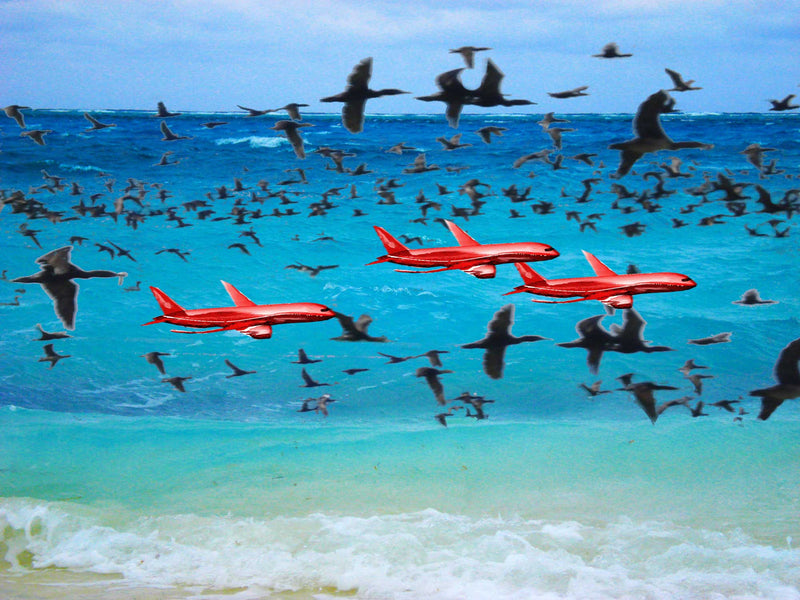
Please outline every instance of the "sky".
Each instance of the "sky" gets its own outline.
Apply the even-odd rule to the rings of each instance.
[[[478,87],[488,57],[505,73],[501,90],[511,98],[525,98],[538,104],[514,108],[512,112],[631,113],[652,92],[673,87],[663,68],[676,70],[703,90],[673,94],[684,112],[763,112],[770,108],[769,100],[800,92],[800,1],[715,0],[439,0],[132,0],[0,0],[0,106],[16,104],[38,108],[154,110],[159,100],[175,111],[239,111],[237,104],[264,110],[294,102],[310,104],[305,112],[339,112],[339,105],[320,103],[320,98],[342,92],[351,69],[365,57],[373,57],[372,88],[401,88],[410,94],[372,99],[367,103],[367,113],[444,113],[443,104],[421,102],[414,97],[435,93],[437,74],[464,66],[461,57],[448,50],[466,45],[491,47],[476,55],[476,68],[461,73],[466,87]],[[633,57],[610,60],[591,57],[612,40]],[[588,85],[587,97],[557,100],[546,94]],[[478,114],[503,110],[466,107],[463,114]]]

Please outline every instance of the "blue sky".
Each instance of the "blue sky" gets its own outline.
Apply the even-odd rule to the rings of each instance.
[[[0,106],[18,104],[41,108],[106,109],[153,109],[160,99],[173,111],[237,111],[236,104],[262,109],[299,101],[311,105],[310,112],[337,112],[338,106],[318,102],[321,97],[341,92],[351,68],[363,58],[373,56],[372,88],[397,87],[413,93],[369,101],[368,113],[443,112],[443,106],[413,99],[436,91],[434,80],[439,73],[462,66],[461,58],[447,51],[462,45],[489,46],[493,50],[477,54],[476,69],[461,74],[466,87],[477,87],[488,56],[505,74],[502,91],[510,97],[534,100],[538,105],[513,109],[519,112],[632,112],[649,93],[672,86],[663,69],[668,66],[704,89],[675,95],[681,111],[758,112],[769,109],[768,99],[800,92],[800,2],[725,0],[548,0],[467,0],[438,2],[381,0],[174,0],[115,2],[76,0],[0,0]],[[590,57],[612,40],[633,58],[606,60]],[[588,84],[588,97],[556,101],[546,94]],[[463,112],[480,114],[489,110],[469,106]]]

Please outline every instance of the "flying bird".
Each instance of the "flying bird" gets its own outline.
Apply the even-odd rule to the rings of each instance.
[[[445,113],[449,126],[453,128],[458,128],[461,111],[464,105],[468,103],[471,97],[471,92],[463,84],[460,78],[460,74],[464,69],[460,68],[445,72],[437,76],[435,81],[439,89],[436,93],[424,96],[416,97],[417,100],[429,102],[438,101],[445,103],[446,107]]]
[[[343,330],[342,335],[331,339],[338,341],[355,341],[386,342],[390,341],[384,336],[376,337],[369,335],[367,329],[374,319],[366,314],[362,314],[355,322],[351,316],[340,313],[334,311],[334,315],[339,322]]]
[[[286,111],[291,120],[297,121],[301,121],[302,118],[298,108],[304,107],[308,107],[308,104],[298,103],[288,103],[282,107],[271,109],[267,112],[276,112],[282,110]]]
[[[486,337],[477,341],[460,346],[466,349],[480,348],[485,350],[483,358],[483,370],[491,379],[499,379],[503,377],[504,363],[504,357],[507,347],[525,342],[534,342],[549,339],[536,335],[515,336],[510,332],[514,321],[515,304],[508,304],[498,310],[488,324]]]
[[[623,383],[625,387],[621,390],[632,392],[637,403],[647,415],[654,425],[658,417],[658,413],[655,403],[654,391],[661,390],[675,390],[679,388],[671,386],[656,384],[651,381],[634,383],[630,382],[630,374],[626,374],[629,376],[622,376],[618,377]]]
[[[86,271],[71,263],[70,259],[72,246],[66,246],[47,253],[35,260],[40,266],[40,271],[30,276],[18,277],[11,281],[18,283],[38,283],[47,294],[54,302],[55,313],[68,330],[74,330],[77,307],[77,296],[79,287],[72,279],[78,279],[118,277],[120,286],[127,273],[104,270],[96,270]]]
[[[178,113],[170,112],[166,107],[163,101],[159,101],[157,104],[157,112],[156,117],[165,118],[177,116],[181,115],[183,113]]]
[[[584,91],[590,86],[581,86],[573,89],[560,92],[548,93],[548,95],[554,98],[560,99],[564,99],[583,96],[587,96],[590,95]]]
[[[612,42],[605,45],[602,49],[600,54],[595,54],[591,56],[607,59],[630,57],[632,56],[632,54],[626,53],[619,53],[619,48],[617,44]]]
[[[306,123],[300,123],[290,120],[279,120],[271,129],[278,131],[283,131],[288,139],[297,157],[301,159],[305,158],[304,144],[302,139],[297,130],[302,127],[312,127],[314,124]]]
[[[24,119],[24,116],[21,110],[26,109],[31,109],[27,106],[22,106],[14,104],[7,106],[3,109],[7,117],[14,119],[18,126],[24,129],[26,126]]]
[[[177,390],[184,393],[186,392],[184,382],[193,378],[191,377],[184,377],[176,376],[162,379],[162,383],[169,383]]]
[[[251,374],[257,373],[253,370],[245,370],[238,367],[232,363],[229,359],[225,359],[225,364],[234,372],[230,375],[227,375],[226,378],[229,378]]]
[[[708,345],[720,343],[726,343],[731,341],[730,338],[732,334],[731,332],[724,332],[703,338],[693,339],[688,340],[688,343],[696,345]]]
[[[428,385],[432,390],[439,405],[445,405],[446,403],[443,386],[439,379],[439,375],[450,373],[453,371],[449,370],[441,370],[434,367],[419,367],[415,373],[416,377],[424,378]]]
[[[795,94],[788,94],[785,98],[781,100],[777,100],[773,99],[768,101],[772,104],[772,107],[768,110],[773,111],[783,111],[795,109],[800,108],[800,105],[795,104],[791,104],[791,100],[795,97]]]
[[[602,356],[603,352],[611,350],[615,344],[615,338],[609,331],[602,327],[601,322],[606,315],[602,314],[583,319],[574,326],[579,335],[579,339],[569,342],[557,343],[556,345],[560,347],[573,348],[583,348],[587,350],[587,362],[590,372],[597,374]]]
[[[732,303],[742,305],[767,305],[776,304],[778,301],[770,300],[765,300],[761,298],[757,289],[753,288],[746,291],[742,294],[741,298],[732,302]]]
[[[329,386],[332,384],[326,383],[321,383],[313,379],[308,373],[305,368],[303,368],[301,374],[304,383],[301,387],[312,387]]]
[[[460,54],[462,57],[467,67],[471,69],[474,68],[474,53],[481,51],[492,50],[488,47],[462,46],[455,49],[450,49],[448,53]]]
[[[42,146],[46,145],[44,138],[44,136],[52,132],[52,130],[46,129],[38,129],[34,130],[30,130],[24,131],[20,133],[20,137],[27,137],[38,145]]]
[[[173,132],[166,123],[163,119],[160,124],[160,129],[163,135],[162,141],[175,141],[185,139],[191,139],[191,136],[178,135]]]
[[[170,353],[165,353],[156,351],[152,351],[140,356],[145,358],[148,363],[154,365],[158,370],[162,374],[166,374],[166,370],[162,359],[160,358],[163,356],[170,356]]]
[[[56,365],[58,361],[65,358],[68,358],[72,355],[63,355],[59,354],[54,351],[54,346],[51,342],[51,344],[46,344],[43,349],[45,353],[44,357],[39,358],[38,362],[50,362],[50,367],[51,369]]]
[[[372,71],[372,58],[368,57],[359,62],[353,69],[347,79],[347,85],[344,91],[338,94],[320,99],[321,102],[343,102],[342,121],[346,129],[352,133],[359,133],[363,131],[365,104],[368,99],[389,95],[406,94],[407,92],[394,88],[375,90],[369,88]]]
[[[665,72],[669,75],[673,83],[674,87],[666,91],[673,91],[682,92],[703,89],[700,87],[691,87],[695,80],[684,81],[680,73],[677,72],[668,68],[665,68]]]
[[[621,177],[628,173],[635,162],[645,154],[662,150],[675,150],[692,148],[709,149],[714,145],[696,141],[684,141],[676,142],[667,136],[660,122],[660,115],[664,113],[673,112],[674,101],[665,90],[660,90],[647,98],[639,107],[633,121],[633,127],[636,137],[627,141],[610,144],[607,148],[621,150],[621,160],[614,177]]]
[[[87,112],[82,115],[90,122],[91,126],[84,131],[94,131],[109,128],[116,127],[116,124],[110,123],[102,123]]]
[[[762,406],[758,416],[760,420],[765,420],[786,400],[800,397],[800,371],[797,364],[800,359],[800,337],[788,344],[780,353],[774,367],[774,377],[778,384],[769,387],[750,391],[750,396],[761,397]]]

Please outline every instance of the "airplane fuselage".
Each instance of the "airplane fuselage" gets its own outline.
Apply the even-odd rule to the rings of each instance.
[[[417,249],[390,253],[385,256],[385,261],[408,266],[421,267],[445,267],[462,263],[489,264],[493,265],[520,262],[531,262],[549,260],[558,257],[559,253],[551,247],[545,244],[529,242],[519,242],[521,243],[483,244],[472,246],[459,246]]]
[[[246,322],[254,324],[272,325],[307,322],[326,320],[334,317],[333,311],[324,305],[313,303],[288,303],[265,305],[221,307],[217,308],[193,309],[188,309],[179,314],[164,315],[155,318],[153,322],[166,322],[182,326],[199,328],[216,327],[224,327],[232,323],[241,322]]]
[[[612,295],[653,293],[679,291],[693,288],[697,285],[692,279],[684,275],[676,273],[637,273],[609,276],[584,277],[547,280],[546,284],[528,283],[520,287],[520,291],[541,295],[561,298],[594,296],[607,294]]]

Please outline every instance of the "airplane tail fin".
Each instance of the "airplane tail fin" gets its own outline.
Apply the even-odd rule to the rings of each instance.
[[[453,222],[449,220],[444,220],[448,228],[457,241],[460,246],[471,246],[480,245],[478,242]]]
[[[374,228],[384,246],[388,253],[396,253],[406,251],[409,249],[384,229],[378,226],[374,226]]]
[[[221,281],[227,292],[233,301],[235,306],[239,307],[244,306],[255,306],[255,303],[248,298],[232,285],[224,281]]]
[[[547,285],[546,279],[540,275],[524,262],[514,263],[522,278],[525,284],[543,285]]]
[[[151,286],[150,289],[157,301],[161,309],[164,316],[180,314],[186,312],[183,308],[158,288]]]
[[[593,255],[586,251],[582,251],[587,260],[598,277],[608,276],[612,276],[617,275],[614,271],[609,268],[603,263]]]
[[[545,278],[540,275],[525,263],[521,262],[514,263],[523,280],[524,284],[516,287],[513,291],[507,292],[502,295],[507,295],[525,292],[528,285],[535,286],[547,286],[548,284]]]

